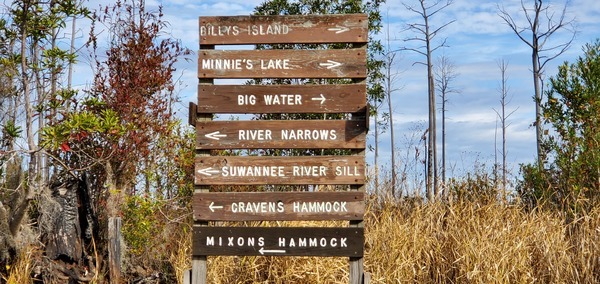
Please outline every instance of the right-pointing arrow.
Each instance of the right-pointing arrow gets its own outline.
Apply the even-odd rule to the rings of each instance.
[[[351,28],[341,26],[337,26],[334,28],[328,28],[328,31],[335,31],[336,35],[337,34],[349,31],[350,29]]]
[[[320,94],[320,97],[316,97],[311,99],[312,100],[318,101],[318,100],[322,101],[319,103],[322,104],[324,103],[326,99],[324,95],[322,94]]]
[[[265,247],[261,247],[259,250],[259,252],[262,256],[263,255],[266,253],[273,253],[282,254],[287,252],[284,250],[268,250],[263,248]]]
[[[330,69],[338,67],[342,65],[343,64],[332,60],[327,60],[327,62],[319,63],[319,65],[328,68],[326,69]]]

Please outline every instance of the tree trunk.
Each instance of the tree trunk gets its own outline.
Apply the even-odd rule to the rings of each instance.
[[[68,262],[77,263],[80,261],[83,254],[83,246],[79,212],[78,196],[78,189],[79,183],[77,179],[70,178],[64,182],[53,184],[51,190],[51,198],[44,206],[46,207],[46,214],[50,215],[43,218],[46,222],[42,222],[49,231],[45,232],[46,240],[46,254],[51,260],[61,259]]]

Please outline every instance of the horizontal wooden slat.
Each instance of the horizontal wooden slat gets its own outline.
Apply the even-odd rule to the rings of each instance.
[[[347,192],[221,192],[195,193],[193,199],[194,220],[199,221],[246,221],[269,220],[362,220],[364,213],[364,192],[349,191]]]
[[[366,78],[366,48],[361,48],[347,49],[309,50],[198,50],[198,78],[204,78]]]
[[[197,111],[201,113],[327,113],[347,113],[358,112],[364,109],[366,105],[366,84],[347,84],[345,85],[198,85],[198,104]]]
[[[277,149],[291,148],[318,149],[365,149],[366,139],[366,121],[346,120],[255,120],[253,121],[222,121],[200,122],[196,123],[197,138],[196,149],[264,149],[268,148]]]
[[[344,15],[312,15],[258,16],[203,16],[199,18],[200,34],[200,44],[210,45],[233,44],[305,43],[350,43],[367,42],[368,36],[368,25],[367,14],[346,14]]]
[[[297,227],[195,227],[193,234],[193,255],[223,255],[256,256],[264,255],[275,256],[340,256],[359,257],[363,255],[364,239],[364,228]]]
[[[291,185],[314,184],[365,184],[365,163],[364,156],[294,156],[282,157],[260,156],[212,156],[210,157],[197,157],[195,167],[195,184],[200,185],[257,185],[278,184]]]

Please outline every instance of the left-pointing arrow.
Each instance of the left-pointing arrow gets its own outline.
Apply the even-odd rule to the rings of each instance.
[[[326,69],[330,69],[338,67],[342,65],[343,64],[332,60],[327,60],[327,62],[319,63],[319,65],[328,68]]]
[[[266,253],[272,253],[283,254],[287,252],[284,250],[270,250],[264,249],[262,246],[259,250],[260,254],[263,255]]]
[[[212,132],[204,135],[206,136],[204,137],[210,138],[208,139],[220,140],[220,138],[223,138],[228,136],[225,134],[221,134],[220,131],[214,131],[216,132]]]
[[[209,210],[210,208],[211,212],[215,212],[214,208],[215,209],[223,209],[223,206],[220,206],[214,205],[214,202],[211,202],[210,206],[209,204]]]
[[[207,168],[197,170],[198,173],[201,174],[208,176],[212,176],[214,174],[219,174],[220,172],[218,169],[214,169],[211,167]]]

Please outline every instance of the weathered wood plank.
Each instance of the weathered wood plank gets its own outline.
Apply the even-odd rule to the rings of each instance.
[[[293,156],[283,157],[261,156],[213,156],[209,157],[197,157],[195,165],[195,185],[251,185],[284,184],[290,185],[305,184],[365,184],[365,161],[364,156]]]
[[[364,228],[299,227],[195,227],[193,237],[193,255],[226,255],[255,256],[259,255],[282,256],[346,256],[359,257],[363,255],[364,235]]]
[[[366,107],[366,84],[347,84],[345,85],[203,85],[198,87],[198,102],[197,111],[203,113],[345,113],[358,112]]]
[[[306,15],[264,16],[203,16],[199,18],[200,44],[211,44],[215,45],[230,44],[242,44],[303,43],[340,43],[367,42],[368,36],[368,22],[366,14],[346,14],[342,15]]]
[[[219,221],[246,221],[271,220],[362,220],[364,216],[365,205],[363,192],[213,192],[209,193],[195,193],[193,199],[194,220]]]
[[[222,121],[200,122],[196,124],[197,138],[196,149],[260,149],[270,148],[274,149],[293,148],[314,149],[318,148],[325,149],[364,149],[366,142],[366,128],[365,121],[335,120],[298,120],[294,121],[278,120],[269,120],[255,121]]]
[[[307,50],[200,50],[198,61],[198,78],[204,78],[362,78],[366,77],[366,48],[361,48],[351,49]]]

